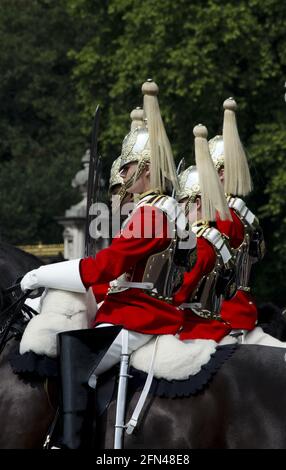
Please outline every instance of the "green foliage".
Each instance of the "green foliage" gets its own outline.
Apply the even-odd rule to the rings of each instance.
[[[264,230],[267,246],[267,254],[263,263],[263,269],[257,268],[255,273],[256,285],[256,290],[260,297],[266,300],[272,297],[281,304],[285,303],[285,297],[283,286],[285,281],[286,251],[286,203],[285,199],[286,173],[286,130],[285,121],[280,122],[277,116],[277,121],[273,123],[259,125],[251,140],[250,150],[254,176],[255,190],[252,196],[252,207],[254,207]],[[269,279],[274,282],[268,282]]]
[[[135,2],[127,0],[112,0],[108,2],[95,2],[71,0],[76,15],[85,11],[86,25],[94,24],[94,29],[90,35],[83,47],[71,53],[77,64],[73,71],[77,84],[78,95],[83,106],[86,124],[95,98],[105,107],[105,119],[102,135],[103,154],[110,160],[117,154],[122,137],[128,129],[128,111],[142,102],[140,84],[151,75],[161,87],[160,100],[162,111],[176,154],[191,154],[192,142],[189,130],[199,121],[207,124],[211,135],[220,131],[222,118],[221,105],[226,96],[234,95],[240,103],[240,130],[246,142],[253,133],[256,122],[269,122],[282,107],[285,58],[285,38],[282,18],[286,12],[286,7],[276,0],[244,2],[211,0],[207,2],[181,0],[174,2],[170,0]]]
[[[2,237],[16,244],[27,243],[40,240],[44,242],[61,240],[61,229],[53,219],[54,215],[61,215],[78,196],[70,189],[71,178],[79,167],[81,157],[85,149],[83,145],[85,140],[81,134],[78,119],[78,108],[75,102],[73,85],[70,76],[74,63],[66,56],[69,48],[74,47],[77,30],[76,22],[65,12],[62,1],[36,0],[25,2],[21,0],[2,0],[0,4],[0,52],[1,74],[0,97],[1,105],[0,128],[0,201],[0,232]]]

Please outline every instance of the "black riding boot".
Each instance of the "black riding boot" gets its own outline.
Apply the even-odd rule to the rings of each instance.
[[[87,407],[92,390],[88,385],[88,380],[91,373],[103,357],[121,330],[121,327],[115,326],[113,327],[105,327],[94,329],[79,330],[62,333],[58,335],[58,340],[60,355],[60,368],[62,392],[62,424],[63,428],[62,443],[63,447],[70,449],[77,449],[81,447],[88,447],[91,445],[92,431],[92,425]]]

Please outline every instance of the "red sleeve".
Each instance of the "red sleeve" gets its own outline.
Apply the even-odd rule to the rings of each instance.
[[[232,207],[230,210],[233,220],[221,220],[217,214],[216,224],[219,231],[224,234],[229,238],[231,247],[236,248],[240,246],[244,239],[244,228],[243,224],[240,219],[236,214]]]
[[[125,272],[129,270],[141,260],[147,259],[151,254],[164,250],[169,243],[169,229],[166,215],[160,210],[152,206],[142,206],[136,210],[129,222],[118,237],[114,238],[110,246],[96,254],[95,258],[91,257],[82,259],[80,265],[80,270],[82,281],[86,287],[100,283],[105,283],[115,279]]]
[[[97,284],[92,286],[92,289],[97,302],[98,303],[99,303],[104,300],[107,293],[109,287],[109,283],[105,283],[103,284]]]
[[[178,291],[175,295],[173,299],[175,305],[180,305],[181,303],[188,302],[191,295],[194,291],[198,285],[203,276],[209,273],[214,267],[216,259],[216,254],[214,249],[210,243],[202,237],[197,238],[197,260],[193,268],[190,272],[186,272],[184,275],[184,279],[182,287]]]

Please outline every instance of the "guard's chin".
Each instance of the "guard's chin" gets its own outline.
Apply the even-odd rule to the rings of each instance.
[[[126,193],[131,194],[135,193],[133,192],[135,191],[131,188],[133,187],[126,189]]]

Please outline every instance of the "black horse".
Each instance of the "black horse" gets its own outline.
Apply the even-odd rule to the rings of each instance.
[[[22,276],[31,269],[35,269],[44,263],[36,257],[30,254],[23,251],[18,248],[3,242],[0,242],[0,285],[2,289],[11,285],[18,277]]]
[[[205,389],[194,396],[178,398],[149,397],[137,431],[132,435],[125,435],[124,449],[210,449],[214,448],[235,449],[281,449],[286,447],[286,399],[281,391],[286,387],[285,349],[258,346],[244,345],[239,347],[230,359],[225,363]],[[8,347],[0,361],[1,378],[0,391],[0,417],[1,421],[0,448],[5,449],[18,448],[22,449],[42,447],[55,413],[53,402],[46,391],[44,379],[33,383],[26,383],[13,373],[7,359]],[[97,419],[94,441],[94,449],[109,449],[113,448],[116,401],[113,399],[104,415]],[[140,396],[138,390],[127,404],[126,420],[129,420]]]
[[[137,430],[132,436],[125,435],[124,448],[165,449],[223,448],[230,449],[255,448],[286,448],[286,401],[282,392],[286,386],[285,349],[260,346],[240,345],[231,358],[224,364],[205,389],[193,396],[178,398],[149,397]],[[11,349],[17,346],[17,340],[12,339],[7,345],[0,357],[0,420],[1,424],[0,449],[20,448],[18,449],[42,448],[49,428],[55,415],[57,400],[52,394],[53,389],[46,380],[38,378],[28,382],[13,373],[8,358]],[[95,428],[94,447],[109,449],[113,447],[116,402],[113,398],[106,411],[97,420]],[[126,421],[130,418],[141,393],[137,390],[127,404]],[[28,270],[38,266],[27,264],[24,269]],[[8,278],[14,283],[14,273]],[[23,274],[17,270],[16,276]]]
[[[286,381],[285,349],[251,345],[241,345],[233,355],[221,368],[206,388],[195,396],[171,399],[155,397],[150,398],[136,435],[125,436],[125,447],[136,449],[211,449],[215,448],[232,449],[281,449],[286,447],[286,400],[283,393]],[[115,401],[113,401],[99,425],[98,437],[101,441],[102,448],[111,448],[113,443],[113,430],[115,415]],[[138,400],[137,392],[128,405],[127,416],[128,422]]]

